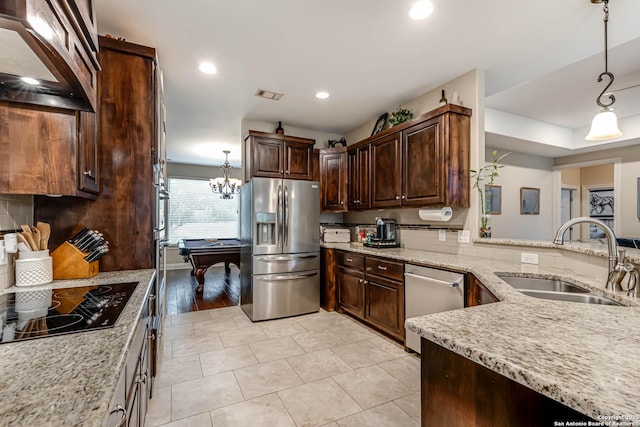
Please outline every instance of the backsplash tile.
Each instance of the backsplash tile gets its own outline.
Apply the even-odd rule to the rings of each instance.
[[[21,224],[33,224],[33,195],[12,195],[0,194],[0,231],[18,230]]]

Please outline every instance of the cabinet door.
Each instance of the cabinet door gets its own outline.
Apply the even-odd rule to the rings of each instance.
[[[253,171],[252,176],[263,177],[271,177],[278,178],[282,177],[284,172],[283,163],[284,154],[282,141],[268,138],[256,138],[252,138],[252,144],[251,149],[253,153]]]
[[[403,325],[404,319],[404,286],[400,284],[374,279],[368,278],[366,285],[366,308],[365,319],[371,323],[400,338],[404,338],[404,329]]]
[[[341,268],[339,267],[336,278],[338,290],[338,305],[346,311],[360,318],[364,318],[364,275],[358,271]]]
[[[397,206],[401,206],[401,193],[402,187],[401,164],[400,133],[394,133],[375,141],[371,145],[371,181],[371,208],[379,208]]]
[[[322,192],[321,193],[321,211],[345,212],[347,206],[345,202],[346,194],[346,152],[340,152],[338,153],[320,153],[320,159],[321,165],[320,170],[321,174],[320,179]]]
[[[368,209],[371,207],[370,202],[370,176],[371,170],[370,166],[371,162],[370,158],[371,146],[367,145],[362,147],[358,148],[357,158],[358,168],[359,187],[358,208],[361,209]]]
[[[443,204],[445,200],[445,171],[449,165],[445,158],[443,142],[443,116],[439,116],[402,131],[403,166],[402,187],[402,204],[422,206],[428,204]]]
[[[97,120],[97,115],[93,112],[79,112],[78,127],[78,186],[80,190],[97,194],[99,191],[99,172],[98,149]]]
[[[476,277],[472,275],[467,275],[467,284],[466,291],[465,306],[468,307],[496,302],[500,300],[492,294]]]
[[[312,179],[313,172],[312,168],[313,146],[314,145],[305,143],[293,141],[284,141],[285,159],[284,177],[289,179],[310,180]]]
[[[358,148],[348,150],[347,155],[347,170],[348,168],[347,176],[348,176],[347,190],[348,210],[357,210],[359,207],[358,201],[359,197],[359,188],[360,182],[358,166]]]

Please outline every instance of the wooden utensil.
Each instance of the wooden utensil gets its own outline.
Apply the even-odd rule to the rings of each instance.
[[[38,251],[40,246],[36,244],[33,235],[29,226],[24,224],[20,226],[22,227],[23,233],[22,233],[30,246],[32,251]]]
[[[33,250],[31,247],[30,243],[29,243],[24,234],[25,233],[17,233],[17,238],[18,242],[21,242],[25,244],[29,249],[29,250]]]
[[[51,229],[50,224],[42,222],[37,222],[36,226],[40,231],[41,234],[40,247],[43,251],[44,250],[48,249],[48,242],[50,237],[51,231]]]
[[[35,250],[42,250],[42,248],[40,246],[41,234],[39,229],[34,226],[31,228],[34,241],[35,245],[36,243],[37,249]]]

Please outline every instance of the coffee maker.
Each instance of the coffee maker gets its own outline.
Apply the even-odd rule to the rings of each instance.
[[[374,237],[366,242],[365,246],[380,248],[395,248],[400,246],[397,237],[397,230],[396,221],[388,218],[376,217],[376,232]]]

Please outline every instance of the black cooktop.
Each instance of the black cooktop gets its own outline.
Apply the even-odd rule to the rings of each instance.
[[[20,290],[0,296],[0,329],[2,330],[0,343],[13,342],[112,327],[114,326],[136,286],[137,282],[111,284],[80,287],[42,290]]]

